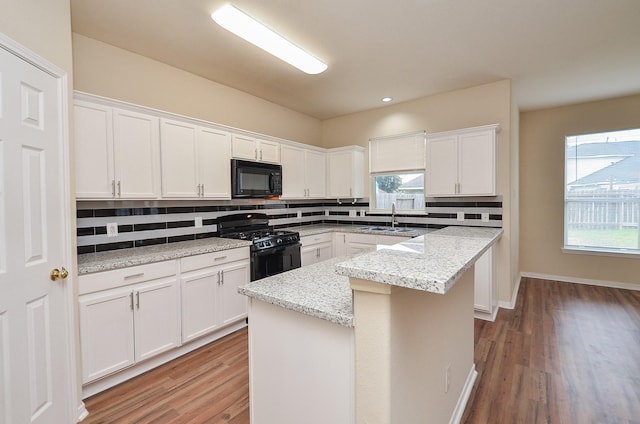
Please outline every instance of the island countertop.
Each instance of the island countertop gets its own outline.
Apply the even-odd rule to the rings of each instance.
[[[341,325],[349,327],[353,327],[353,318],[352,295],[348,277],[338,275],[335,271],[335,263],[343,261],[348,257],[342,256],[275,275],[259,280],[251,282],[239,288],[238,292],[249,297],[288,309],[319,318]]]
[[[348,327],[353,326],[352,294],[348,277],[354,277],[402,287],[442,294],[452,287],[456,281],[502,234],[501,228],[448,227],[392,246],[380,246],[352,257],[339,257],[255,281],[239,288],[238,292],[252,298]]]
[[[500,228],[449,227],[391,246],[387,246],[374,252],[367,253],[336,264],[336,272],[341,275],[401,287],[441,294],[445,294],[455,283],[462,274],[474,264],[476,260],[499,239],[504,231]]]

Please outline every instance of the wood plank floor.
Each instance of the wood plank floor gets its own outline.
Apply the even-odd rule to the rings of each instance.
[[[514,311],[501,309],[495,322],[475,321],[475,358],[478,376],[462,420],[465,424],[612,423],[640,424],[640,292],[542,280],[523,278]],[[247,333],[246,328],[123,384],[85,400],[90,415],[83,423],[249,423]]]

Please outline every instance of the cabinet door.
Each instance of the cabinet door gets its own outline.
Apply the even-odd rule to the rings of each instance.
[[[300,250],[301,256],[301,267],[307,266],[313,264],[317,262],[317,252],[316,245],[310,245],[308,246],[302,246]]]
[[[126,198],[156,198],[160,195],[159,142],[158,118],[138,113],[115,109],[113,113],[114,127],[114,160],[117,197]]]
[[[486,131],[476,132],[459,135],[459,180],[460,188],[459,193],[465,195],[495,195],[495,133],[492,129]]]
[[[305,174],[306,174],[305,165],[305,152],[301,149],[289,146],[282,146],[281,152],[283,188],[282,198],[301,198],[306,197]]]
[[[347,254],[347,246],[346,233],[334,233],[334,238],[333,242],[334,246],[334,256],[342,256]]]
[[[79,297],[80,331],[80,344],[81,342],[83,383],[86,383],[124,368],[134,363],[134,336],[133,303],[132,291],[128,288],[124,288]]]
[[[333,152],[328,155],[328,160],[329,164],[328,169],[329,174],[328,193],[328,197],[344,198],[353,196],[352,177],[352,168],[353,168],[351,152],[344,151],[342,152]]]
[[[196,126],[176,121],[162,120],[160,137],[161,141],[162,175],[162,196],[170,198],[191,198],[199,196],[199,192],[196,163]]]
[[[326,195],[326,154],[322,152],[318,152],[310,150],[306,152],[306,179],[307,197],[314,198],[324,198]]]
[[[221,283],[219,289],[219,299],[220,321],[221,325],[227,325],[247,317],[247,297],[238,293],[238,289],[240,286],[248,283],[250,278],[249,261],[242,261],[226,264],[221,266]]]
[[[108,107],[76,101],[74,105],[74,129],[75,151],[76,183],[76,198],[90,198],[97,199],[114,197],[114,166],[112,110]]]
[[[319,262],[327,260],[333,257],[333,244],[330,242],[327,242],[317,245],[317,262]]]
[[[134,289],[135,310],[134,318],[135,326],[135,358],[137,362],[173,348],[180,346],[180,331],[179,298],[175,276],[171,278],[141,285]]]
[[[425,178],[427,185],[427,196],[444,196],[456,194],[456,186],[458,182],[458,145],[456,136],[452,135],[429,139],[428,140],[427,174]]]
[[[221,277],[220,272],[220,267],[211,267],[200,271],[184,274],[181,280],[182,310],[182,341],[186,342],[211,332],[218,327],[217,310],[216,304],[217,298],[217,292]]]
[[[276,142],[264,140],[259,140],[258,160],[263,162],[278,163],[278,165],[281,161],[280,152],[280,144]]]
[[[198,156],[199,184],[201,183],[202,197],[212,199],[231,199],[231,194],[230,189],[231,185],[230,178],[231,136],[229,132],[208,128],[199,128],[197,136],[198,149],[197,147]]]
[[[258,160],[258,147],[256,138],[241,135],[233,134],[232,137],[232,154],[234,158],[238,158],[242,159],[253,160],[253,161]]]
[[[492,248],[489,248],[476,262],[474,268],[474,308],[487,313],[493,313],[494,299],[498,293],[494,293],[494,282],[495,278]]]

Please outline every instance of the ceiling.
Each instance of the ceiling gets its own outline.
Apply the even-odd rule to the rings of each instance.
[[[395,103],[505,79],[513,80],[514,97],[522,111],[617,96],[640,93],[640,0],[370,0],[234,0],[234,5],[329,64],[328,70],[319,75],[307,75],[225,31],[211,20],[210,14],[226,1],[219,0],[71,0],[72,28],[75,32],[154,59],[317,118],[324,119],[384,106],[379,99],[392,95]]]

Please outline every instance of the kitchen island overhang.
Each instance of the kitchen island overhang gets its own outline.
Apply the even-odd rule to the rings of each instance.
[[[249,320],[250,388],[252,422],[355,422],[359,423],[426,422],[459,422],[476,375],[473,359],[473,263],[501,237],[502,229],[450,227],[399,244],[346,259],[335,259],[251,283],[239,290],[250,298]],[[335,306],[331,298],[335,294],[339,300]],[[308,402],[308,394],[313,395],[313,402]]]

